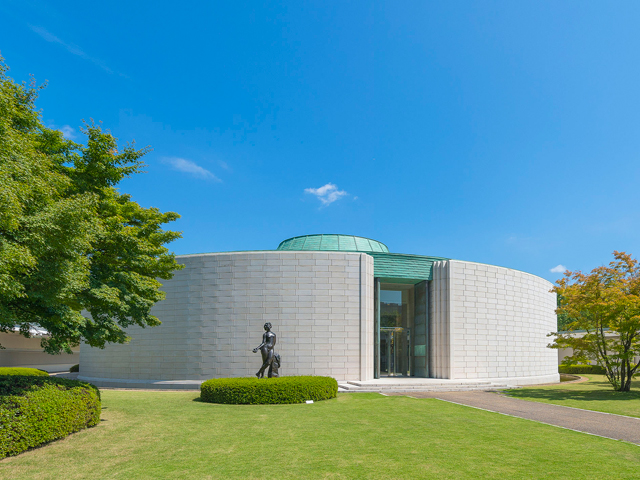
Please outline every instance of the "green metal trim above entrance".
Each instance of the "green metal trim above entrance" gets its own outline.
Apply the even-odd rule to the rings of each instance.
[[[442,257],[438,257],[390,253],[386,245],[378,241],[359,236],[335,234],[318,234],[293,237],[281,242],[276,250],[283,251],[338,251],[367,253],[374,258],[374,277],[384,278],[386,282],[413,284],[432,279],[432,267],[434,262],[450,259]]]
[[[448,258],[405,254],[383,253],[369,253],[374,259],[374,276],[380,278],[389,283],[400,283],[415,284],[425,280],[431,280],[433,271],[433,263],[437,261],[444,261]]]
[[[294,237],[281,242],[277,250],[314,251],[352,251],[369,253],[370,252],[389,252],[388,247],[384,244],[375,240],[357,236],[336,234],[317,234],[315,235],[310,235]]]

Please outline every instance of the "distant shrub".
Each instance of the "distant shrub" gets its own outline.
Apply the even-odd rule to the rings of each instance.
[[[564,365],[560,365],[558,369],[559,373],[570,374],[605,374],[605,370],[603,367],[596,365],[569,365],[571,366]]]
[[[100,420],[101,404],[99,390],[93,385],[83,382],[53,377],[35,376],[6,376],[0,376],[0,458],[18,454],[36,446],[64,437],[72,433],[97,424]]]
[[[205,402],[229,404],[285,404],[302,403],[308,400],[318,401],[336,397],[338,388],[337,381],[331,377],[313,376],[291,376],[276,378],[229,378],[213,379],[203,382],[201,386],[201,400]]]
[[[70,373],[74,373],[79,372],[79,364],[77,364],[70,367],[69,371]]]
[[[49,376],[49,373],[45,371],[33,368],[11,367],[0,367],[0,376],[13,376],[17,375],[22,376]]]

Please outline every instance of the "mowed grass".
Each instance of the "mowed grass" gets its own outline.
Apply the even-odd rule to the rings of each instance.
[[[633,445],[431,399],[414,399],[406,397],[387,397],[376,394],[340,394],[337,399],[312,404],[268,406],[235,406],[200,403],[197,393],[120,391],[104,390],[102,420],[99,425],[43,447],[0,462],[0,478],[14,479],[139,478],[267,478],[280,479],[473,478],[572,478],[637,478],[640,470],[640,447]]]
[[[640,380],[632,381],[631,392],[618,392],[614,391],[604,375],[584,374],[580,376],[589,378],[588,382],[576,383],[563,383],[555,385],[523,388],[505,391],[511,397],[532,401],[562,405],[571,407],[636,417],[640,417]]]

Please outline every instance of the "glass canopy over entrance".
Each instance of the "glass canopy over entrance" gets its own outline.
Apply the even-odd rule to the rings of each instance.
[[[428,377],[428,318],[427,299],[428,295],[427,280],[415,284],[386,283],[380,279],[376,278],[374,303],[375,309],[374,377],[403,376]]]

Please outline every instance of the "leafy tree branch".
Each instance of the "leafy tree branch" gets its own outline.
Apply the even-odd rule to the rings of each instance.
[[[554,333],[555,339],[550,346],[554,348],[571,348],[574,352],[563,361],[569,364],[594,362],[604,368],[608,379],[616,391],[630,391],[632,377],[638,372],[640,352],[640,266],[637,260],[624,252],[614,251],[614,260],[607,266],[598,267],[587,274],[580,272],[565,272],[565,277],[557,281],[553,290],[558,294],[559,301],[557,312],[563,319],[563,331]]]
[[[141,171],[148,148],[138,149],[132,144],[118,148],[117,139],[94,122],[86,123],[82,131],[86,137],[84,145],[65,139],[61,132],[45,127],[34,104],[42,87],[15,83],[7,74],[8,67],[0,59],[0,331],[11,331],[16,327],[27,337],[31,325],[39,325],[51,334],[41,342],[46,352],[52,353],[69,352],[82,341],[96,347],[103,347],[108,342],[122,343],[128,340],[124,329],[130,325],[155,326],[161,322],[151,314],[151,306],[164,298],[159,279],[170,279],[175,270],[182,268],[164,245],[180,237],[180,233],[162,229],[163,225],[179,218],[178,214],[141,206],[115,188],[120,181]]]

